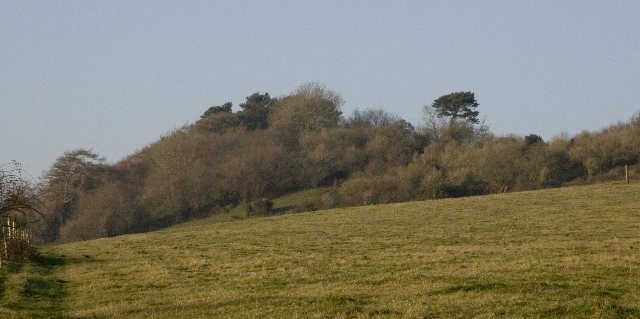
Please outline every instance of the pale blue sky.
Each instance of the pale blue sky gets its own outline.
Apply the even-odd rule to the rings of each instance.
[[[0,1],[0,164],[17,159],[30,174],[38,178],[64,151],[89,147],[112,163],[152,142],[174,128],[195,121],[208,107],[232,101],[235,107],[254,91],[278,96],[287,94],[304,82],[319,81],[342,95],[346,102],[342,110],[348,115],[356,108],[382,108],[418,125],[422,122],[422,107],[442,95],[459,91],[475,91],[481,115],[495,134],[539,134],[546,140],[563,131],[572,135],[584,130],[594,131],[619,121],[627,121],[640,107],[640,1],[230,1]]]

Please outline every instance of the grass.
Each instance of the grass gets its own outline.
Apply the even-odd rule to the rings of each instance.
[[[63,266],[63,260],[59,258],[44,257],[35,262],[16,261],[9,263],[7,267],[2,269],[0,276],[0,318],[43,318],[60,317],[63,312],[62,306],[66,298],[65,281],[58,278],[55,273],[58,267]]]
[[[340,209],[225,222],[212,218],[161,231],[62,245],[43,249],[45,258],[36,263],[15,263],[0,271],[0,316],[15,318],[393,318],[640,318],[640,183],[608,184],[478,197]]]
[[[274,204],[273,209],[273,215],[277,215],[297,213],[316,210],[317,204],[321,197],[327,190],[327,188],[316,188],[295,193],[273,200]],[[256,215],[248,216],[245,209],[244,205],[240,205],[225,212],[218,213],[210,217],[191,221],[173,226],[172,229],[181,229],[188,228],[204,224],[232,222],[249,219],[260,218],[264,216]]]

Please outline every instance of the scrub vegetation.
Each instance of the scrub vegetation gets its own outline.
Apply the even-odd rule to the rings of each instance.
[[[607,183],[595,185],[482,196],[346,208],[257,218],[233,211],[158,231],[46,247],[37,262],[15,261],[0,271],[0,317],[17,318],[417,318],[640,318],[640,236],[640,183]],[[273,209],[308,204],[303,198],[313,198],[318,194],[308,193],[274,203]],[[227,221],[216,219],[225,214],[236,216]]]
[[[284,196],[305,191],[321,191],[314,202],[294,210],[300,211],[480,195],[588,184],[623,179],[626,164],[632,179],[640,179],[640,112],[627,122],[614,124],[597,132],[583,132],[575,136],[559,135],[548,141],[535,134],[524,136],[494,136],[479,117],[481,107],[473,92],[456,92],[444,95],[424,107],[424,123],[418,127],[380,109],[357,110],[347,117],[341,112],[342,98],[339,94],[321,84],[309,83],[300,86],[286,96],[272,97],[267,93],[252,93],[235,113],[231,102],[205,109],[200,120],[175,130],[119,162],[110,164],[90,150],[80,149],[63,153],[45,174],[40,192],[44,197],[40,211],[44,217],[34,230],[39,244],[57,244],[157,230],[188,221],[216,215],[226,216],[239,208],[249,215],[273,215],[290,211],[272,209],[273,201]]]

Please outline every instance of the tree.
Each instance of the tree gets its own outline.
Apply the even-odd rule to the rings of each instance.
[[[304,185],[310,187],[315,187],[327,185],[331,185],[340,180],[348,178],[352,174],[361,170],[366,164],[368,160],[366,152],[364,148],[371,135],[371,131],[362,129],[335,128],[333,129],[325,129],[318,133],[311,133],[303,135],[300,140],[301,150],[301,168],[300,177],[303,177],[305,181]]]
[[[75,217],[79,210],[78,204],[82,196],[88,192],[95,189],[101,184],[104,177],[104,170],[107,166],[103,164],[104,159],[89,150],[81,149],[77,149],[69,152],[65,152],[63,156],[59,157],[49,170],[44,176],[44,190],[46,197],[43,213],[45,220],[44,229],[41,230],[41,237],[47,241],[54,241],[60,239],[60,231],[63,226]]]
[[[184,221],[197,211],[205,200],[201,200],[200,182],[202,181],[200,174],[195,174],[196,162],[195,152],[198,140],[184,128],[175,130],[154,144],[148,151],[152,161],[148,175],[145,181],[145,187],[142,198],[148,208],[152,217],[161,224],[166,223],[170,224]]]
[[[445,142],[446,133],[447,129],[447,124],[444,119],[438,116],[437,110],[429,105],[423,105],[423,119],[426,126],[422,130],[423,135],[425,136],[429,143],[441,143]]]
[[[231,113],[232,109],[232,104],[231,102],[227,102],[220,106],[213,106],[208,109],[205,112],[201,117],[203,119],[211,115],[215,115],[221,113]]]
[[[526,136],[525,135],[524,140],[525,146],[528,147],[532,146],[538,143],[544,143],[543,139],[539,135],[533,134],[531,134]]]
[[[269,117],[269,124],[271,128],[278,132],[279,138],[284,144],[290,147],[297,145],[299,137],[307,132],[319,132],[323,129],[337,127],[342,114],[340,110],[343,100],[339,94],[318,83],[312,82],[300,86],[291,94],[279,99],[273,103]]]
[[[193,125],[193,129],[201,133],[211,133],[222,134],[226,132],[231,129],[239,127],[241,123],[241,120],[237,113],[225,112],[216,112],[218,113],[211,114],[199,120]]]
[[[449,122],[449,128],[453,128],[456,120],[460,119],[472,124],[478,124],[479,122],[478,118],[479,112],[475,110],[479,105],[476,100],[473,92],[457,92],[441,96],[432,103],[432,107],[437,110],[437,117],[450,117]]]
[[[79,191],[89,190],[98,186],[100,182],[100,174],[98,174],[98,169],[105,159],[90,151],[83,149],[76,149],[76,150],[65,152],[63,156],[59,157],[49,170],[44,176],[47,186],[47,190],[49,197],[53,196],[63,204],[70,202],[78,195]]]
[[[268,93],[262,94],[257,92],[246,98],[246,102],[239,105],[243,110],[239,114],[241,122],[245,125],[248,130],[263,129],[267,128],[268,124],[269,107],[272,101],[272,100]]]
[[[380,173],[393,167],[399,167],[406,166],[411,160],[414,154],[424,147],[415,139],[416,134],[415,130],[411,124],[403,120],[398,121],[375,130],[372,137],[368,142],[365,148],[369,159],[366,172],[375,175]]]
[[[31,222],[34,214],[40,214],[38,209],[41,203],[39,194],[36,187],[28,180],[23,177],[21,168],[17,162],[14,161],[10,164],[0,165],[0,217],[10,217],[18,220],[18,225],[22,227]],[[38,256],[37,250],[26,240],[9,235],[8,232],[0,231],[0,237],[7,236],[0,240],[3,246],[0,255],[0,266],[3,266],[3,258],[12,259],[32,259]]]
[[[356,109],[349,118],[343,121],[342,126],[350,128],[353,127],[383,127],[392,124],[402,119],[395,115],[386,112],[382,109],[366,109],[363,111]]]
[[[40,204],[40,199],[34,186],[22,176],[22,171],[18,163],[14,162],[0,166],[0,217],[8,216],[13,213],[17,213],[25,216],[32,212],[38,212],[38,208]]]
[[[481,145],[485,144],[491,140],[492,135],[487,127],[477,119],[479,112],[475,110],[478,105],[473,92],[458,92],[442,96],[429,105],[424,105],[424,118],[426,126],[422,132],[428,141],[438,143],[446,143],[450,141],[463,142],[470,142]],[[448,123],[444,118],[448,117]]]

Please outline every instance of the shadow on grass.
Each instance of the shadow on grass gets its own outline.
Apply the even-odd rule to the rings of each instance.
[[[447,288],[431,291],[428,295],[444,295],[460,293],[477,293],[512,294],[533,293],[559,297],[565,304],[549,308],[542,308],[535,312],[540,318],[589,317],[604,315],[608,318],[640,318],[640,309],[630,307],[620,304],[620,300],[630,291],[621,288],[593,286],[582,284],[574,284],[541,282],[517,283],[513,284],[499,283],[480,283],[469,279],[469,283],[461,284],[456,284]],[[577,302],[572,304],[572,300]],[[438,316],[443,314],[436,314]]]
[[[4,299],[6,289],[5,287],[5,283],[10,275],[20,273],[24,265],[25,261],[5,261],[3,266],[0,270],[0,300]]]
[[[149,306],[125,310],[115,314],[99,315],[92,314],[76,318],[108,318],[133,316],[138,317],[174,317],[178,316],[195,317],[204,316],[214,318],[218,316],[228,316],[241,318],[242,314],[250,308],[260,308],[269,309],[278,313],[278,308],[283,313],[288,313],[294,309],[305,309],[310,313],[322,313],[327,317],[343,317],[347,318],[368,317],[402,317],[402,312],[391,310],[387,308],[371,308],[372,296],[368,295],[331,295],[320,297],[259,296],[235,299],[214,303],[169,304]]]
[[[272,210],[272,214],[282,214],[287,212],[292,211],[298,207],[294,205],[289,205],[287,206],[279,207]]]
[[[303,203],[296,205],[288,205],[280,207],[273,209],[272,213],[273,215],[290,214],[294,214],[299,213],[317,211],[319,206],[315,203],[311,202],[307,203]]]
[[[1,280],[6,280],[9,274],[17,274],[24,273],[25,279],[17,294],[19,298],[4,305],[9,309],[16,311],[19,313],[24,314],[25,318],[64,318],[64,301],[67,294],[65,288],[66,281],[56,278],[55,271],[65,265],[65,258],[54,256],[43,255],[38,257],[33,261],[21,261],[13,262],[11,267],[8,267],[5,277]],[[6,293],[3,289],[2,294]]]
[[[431,292],[431,294],[437,295],[446,294],[451,294],[459,292],[471,292],[475,291],[478,292],[494,290],[504,290],[508,288],[507,284],[499,283],[490,283],[486,284],[478,283],[471,283],[473,284],[456,285],[443,289]]]
[[[578,303],[578,304],[563,306],[559,306],[540,312],[540,318],[556,318],[569,317],[573,318],[577,316],[582,317],[594,317],[596,314],[593,308],[598,309],[598,313],[602,316],[606,313],[606,318],[636,318],[640,317],[640,310],[619,305],[616,303],[599,303],[595,304],[585,303]]]

